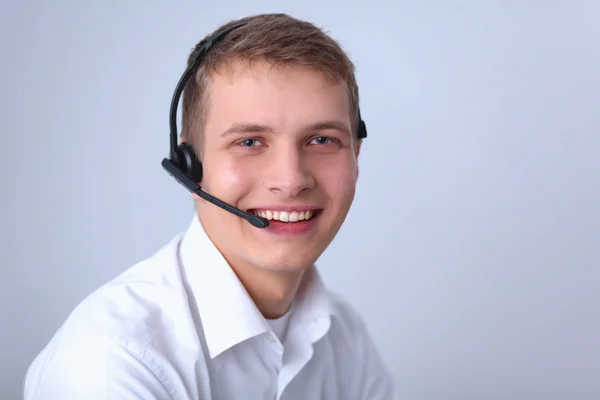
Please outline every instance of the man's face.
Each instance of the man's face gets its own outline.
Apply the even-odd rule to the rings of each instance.
[[[229,70],[212,75],[204,134],[202,159],[204,174],[201,184],[205,191],[238,208],[270,219],[269,228],[255,228],[245,220],[204,201],[199,202],[198,213],[204,227],[211,239],[232,265],[240,267],[254,266],[273,271],[299,271],[312,266],[334,238],[346,217],[354,197],[358,173],[357,160],[359,146],[352,137],[347,86],[343,83],[331,83],[315,71],[290,67],[271,68],[266,62],[254,62],[250,68]]]

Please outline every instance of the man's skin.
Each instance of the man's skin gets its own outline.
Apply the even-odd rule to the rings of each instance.
[[[315,70],[290,66],[273,66],[265,61],[255,61],[248,70],[236,62],[221,68],[211,78],[201,154],[204,170],[202,185],[207,192],[243,210],[278,210],[291,207],[319,209],[307,232],[287,234],[281,230],[302,224],[274,222],[266,229],[255,228],[246,221],[196,197],[199,218],[208,235],[230,264],[265,318],[277,318],[287,312],[301,284],[305,271],[309,270],[335,237],[346,217],[354,198],[358,172],[357,161],[360,145],[352,130],[348,89],[345,82],[333,83]]]

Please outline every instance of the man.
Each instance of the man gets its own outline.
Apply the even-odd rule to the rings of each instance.
[[[182,143],[191,147],[202,164],[201,190],[269,225],[261,228],[195,194],[196,211],[189,228],[148,259],[137,264],[83,300],[30,367],[25,384],[25,399],[320,399],[393,399],[393,383],[360,317],[344,299],[325,290],[314,264],[339,231],[353,201],[358,173],[357,161],[361,143],[357,89],[353,65],[338,44],[315,26],[279,13],[230,22],[198,44],[188,60],[191,67],[211,37],[227,28],[243,23],[211,45],[184,91]],[[175,165],[187,157],[171,154]]]

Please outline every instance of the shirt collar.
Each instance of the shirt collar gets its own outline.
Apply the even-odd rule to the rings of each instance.
[[[226,260],[207,235],[196,213],[181,241],[179,254],[182,268],[191,292],[191,301],[195,302],[199,313],[210,357],[214,358],[224,351],[246,340],[270,331],[269,326],[249,295],[243,285]],[[331,309],[326,289],[315,267],[308,271],[295,300],[290,321],[289,331],[305,328],[309,336],[309,340],[313,343],[326,333],[330,325],[329,314]]]
[[[313,343],[320,339],[329,330],[332,309],[326,288],[317,269],[314,267],[308,270],[302,283],[298,291],[297,297],[292,305],[292,316],[289,329],[290,332],[299,328],[304,329],[308,333],[310,342]]]

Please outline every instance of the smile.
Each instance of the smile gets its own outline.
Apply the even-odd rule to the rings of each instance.
[[[291,223],[303,221],[308,221],[314,218],[318,211],[319,210],[311,210],[289,211],[262,210],[252,210],[252,214],[259,216],[268,220],[272,220]]]

